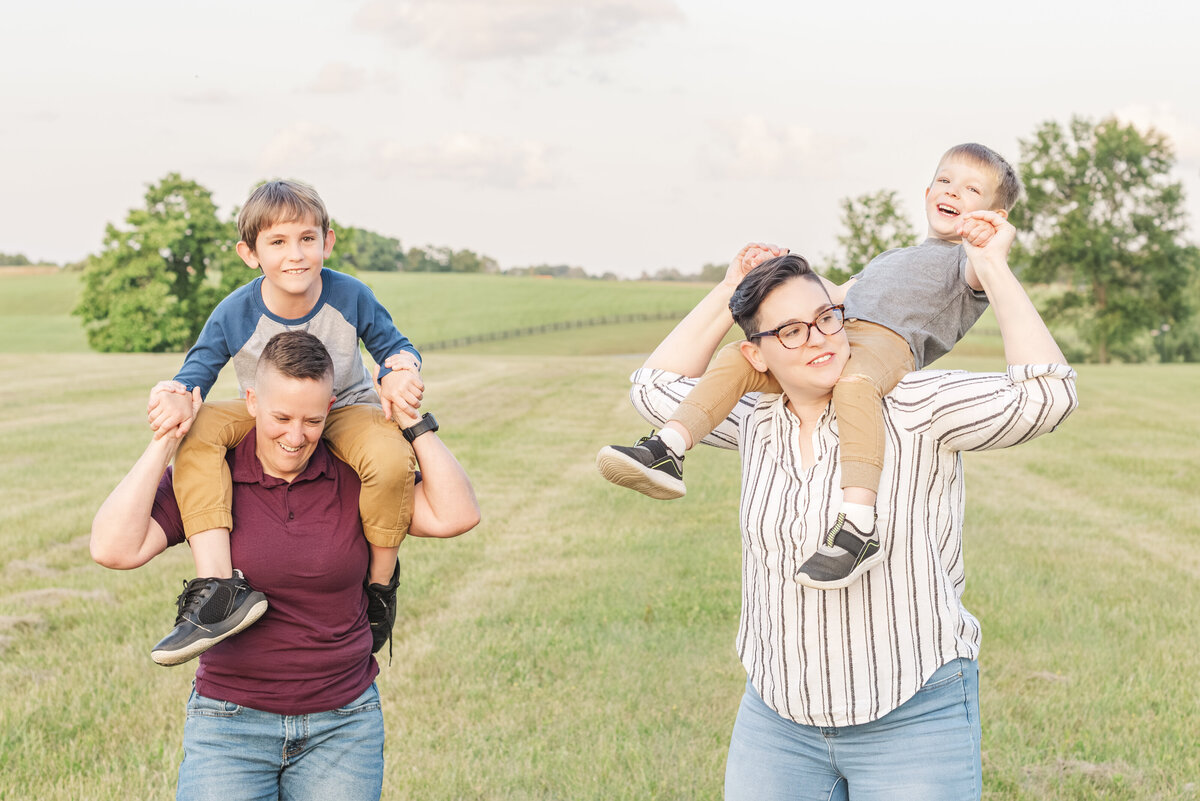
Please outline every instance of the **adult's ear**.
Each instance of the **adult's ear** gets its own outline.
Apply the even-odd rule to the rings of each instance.
[[[257,400],[255,392],[253,388],[247,388],[246,393],[245,402],[248,414],[253,417],[256,417],[257,413]]]
[[[740,344],[741,353],[756,371],[766,373],[768,368],[763,358],[758,344],[750,340],[744,340]]]

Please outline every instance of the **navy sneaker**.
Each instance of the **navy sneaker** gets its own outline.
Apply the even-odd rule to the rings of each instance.
[[[607,446],[601,449],[597,456],[597,466],[602,475],[609,481],[620,486],[635,490],[655,499],[674,499],[682,497],[687,493],[682,474],[683,457],[675,456],[656,434],[639,439],[634,446]]]
[[[796,576],[797,581],[805,586],[823,590],[843,588],[851,584],[884,558],[877,530],[873,527],[869,534],[861,531],[843,514],[839,514],[837,519],[818,547],[818,551],[801,565]]]
[[[150,655],[155,663],[166,666],[182,664],[196,657],[219,642],[238,633],[256,622],[267,611],[268,603],[265,595],[252,589],[240,571],[235,569],[231,579],[197,578],[185,583],[185,589],[177,598],[177,615],[174,629],[154,647]]]

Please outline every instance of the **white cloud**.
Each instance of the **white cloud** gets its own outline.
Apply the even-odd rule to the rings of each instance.
[[[236,100],[236,95],[224,89],[204,89],[198,90],[181,92],[176,95],[176,99],[184,103],[209,106],[230,104]]]
[[[544,188],[555,184],[555,173],[551,149],[542,143],[530,141],[512,142],[470,134],[456,134],[436,143],[413,147],[392,143],[384,143],[378,147],[378,166],[405,177],[439,181],[459,182],[507,189]]]
[[[451,61],[478,61],[543,55],[563,49],[580,48],[589,52],[607,52],[623,47],[644,29],[684,20],[675,0],[581,0],[569,3],[551,0],[370,0],[360,10],[355,21],[360,28],[383,35],[398,46],[418,48]]]
[[[701,155],[710,173],[715,177],[728,180],[768,180],[830,174],[836,167],[836,153],[831,143],[820,141],[811,129],[795,124],[786,124],[760,116],[751,116],[716,126],[715,140]]]
[[[345,62],[333,62],[323,65],[312,83],[307,87],[314,92],[324,94],[348,94],[364,88],[368,82],[367,70]]]
[[[302,122],[278,132],[266,145],[260,155],[260,162],[266,171],[274,173],[297,171],[323,152],[328,152],[331,146],[337,143],[341,137],[336,131],[325,126],[307,122]]]

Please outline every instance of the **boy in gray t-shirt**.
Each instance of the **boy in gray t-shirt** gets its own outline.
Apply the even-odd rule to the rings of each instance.
[[[909,372],[921,368],[948,352],[985,310],[988,301],[961,245],[963,237],[982,247],[995,231],[989,223],[967,215],[977,211],[994,211],[1006,217],[1020,193],[1020,181],[1009,163],[988,147],[964,143],[945,152],[924,195],[929,238],[917,246],[887,251],[873,259],[857,276],[841,286],[826,282],[831,304],[815,321],[793,321],[750,338],[775,336],[784,348],[803,347],[813,326],[827,336],[846,329],[853,353],[833,393],[840,443],[842,506],[816,553],[801,566],[796,580],[807,586],[826,590],[848,586],[885,556],[875,525],[875,507],[885,450],[882,398]],[[681,498],[686,492],[682,477],[683,454],[717,427],[748,392],[780,393],[781,387],[769,373],[760,373],[742,355],[740,342],[724,347],[661,431],[631,446],[606,446],[597,455],[597,467],[609,481],[659,499]],[[751,244],[738,253],[744,272],[787,250]]]

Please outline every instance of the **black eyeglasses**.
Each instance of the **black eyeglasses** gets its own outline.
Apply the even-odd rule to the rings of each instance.
[[[844,326],[844,305],[836,305],[825,309],[813,322],[791,322],[772,330],[764,331],[751,335],[750,340],[768,336],[775,336],[783,347],[793,349],[801,347],[808,341],[810,334],[810,328],[814,327],[823,334],[827,336],[833,335],[843,330]]]

